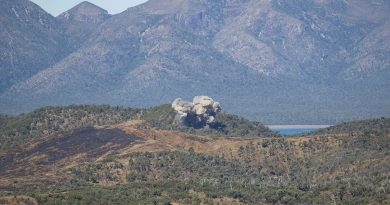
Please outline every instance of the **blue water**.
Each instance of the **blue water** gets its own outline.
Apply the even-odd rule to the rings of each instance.
[[[313,128],[276,128],[272,130],[279,131],[280,134],[285,135],[294,135],[307,133],[313,131],[317,129]]]

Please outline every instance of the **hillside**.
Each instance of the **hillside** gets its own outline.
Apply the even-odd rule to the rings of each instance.
[[[389,202],[390,185],[388,181],[390,136],[388,131],[389,127],[386,118],[341,124],[306,136],[284,138],[251,134],[233,137],[232,134],[245,129],[249,131],[264,130],[261,124],[226,114],[219,118],[221,124],[225,124],[228,132],[219,132],[207,130],[191,130],[171,123],[171,111],[167,105],[148,109],[135,109],[105,106],[87,106],[49,107],[16,117],[1,117],[2,126],[1,136],[16,136],[22,131],[15,129],[24,125],[31,125],[24,134],[24,143],[16,144],[11,148],[0,150],[0,202],[9,203],[14,201],[44,204],[60,203],[97,204],[125,204],[129,203],[152,204],[323,204],[330,202],[338,204],[385,204]],[[47,119],[50,123],[44,125],[40,119]],[[358,130],[362,127],[370,132]]]
[[[0,93],[2,93],[13,85],[22,81],[26,80],[39,72],[55,64],[69,53],[66,43],[66,37],[62,36],[63,29],[57,20],[38,6],[29,1],[23,0],[2,0],[0,8],[0,24],[2,29],[0,31],[0,71],[2,74],[0,77]]]
[[[256,136],[273,137],[280,136],[260,123],[250,121],[240,117],[223,113],[217,116],[218,126],[214,129],[195,129],[186,127],[175,121],[176,114],[169,104],[146,109],[138,109],[119,107],[114,107],[106,105],[81,105],[79,106],[73,105],[64,107],[47,107],[36,110],[30,113],[22,114],[18,116],[0,116],[0,150],[6,148],[11,148],[25,143],[32,139],[41,138],[54,135],[84,127],[97,126],[124,123],[130,120],[134,120],[136,127],[144,129],[173,130],[202,135],[209,135],[217,137],[252,137]]]
[[[360,121],[346,122],[333,126],[315,131],[313,134],[338,134],[342,133],[345,134],[347,133],[352,134],[357,133],[361,134],[362,133],[373,133],[381,131],[381,132],[388,133],[390,132],[389,127],[390,129],[390,120],[389,118],[385,118],[381,117],[383,118],[377,119],[366,120]]]
[[[51,105],[88,104],[104,104],[145,107],[167,103],[178,97],[187,98],[197,95],[213,96],[223,104],[226,111],[269,124],[334,124],[338,122],[390,116],[389,73],[389,35],[390,3],[384,0],[350,0],[346,1],[328,0],[311,2],[279,0],[212,1],[178,0],[173,1],[152,0],[111,17],[102,9],[85,2],[55,18],[45,14],[55,28],[39,36],[41,31],[23,32],[23,37],[15,34],[13,42],[20,42],[20,49],[4,57],[2,69],[6,69],[10,76],[21,72],[21,77],[6,83],[0,95],[0,113],[12,114],[29,111],[39,107]],[[3,24],[11,26],[4,31],[19,30],[12,9],[31,2],[24,0],[8,1],[1,6],[1,15],[8,15]],[[11,59],[24,58],[25,52],[31,50],[43,51],[22,62],[31,63],[33,58],[50,60],[35,66],[11,65]],[[31,43],[40,38],[48,39],[57,46],[28,47]],[[9,41],[0,44],[0,49],[9,52]],[[65,33],[63,42],[55,38],[58,32]],[[40,14],[31,13],[31,19],[39,19]],[[64,45],[72,46],[63,52]],[[41,25],[32,20],[30,25]],[[31,39],[28,43],[21,39]]]

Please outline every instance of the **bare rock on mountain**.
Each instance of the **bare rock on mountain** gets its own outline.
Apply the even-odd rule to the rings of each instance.
[[[63,25],[64,29],[65,29],[69,44],[74,50],[76,50],[84,45],[88,41],[89,37],[92,33],[98,29],[99,25],[111,17],[111,15],[105,10],[91,3],[87,2],[82,2],[71,9],[59,15],[57,18]]]
[[[376,29],[363,39],[359,42],[352,57],[348,61],[351,65],[342,73],[344,78],[348,79],[363,78],[374,74],[379,71],[389,70],[390,66],[390,44],[386,43],[390,37],[390,20],[384,24]]]
[[[20,112],[44,105],[80,103],[102,103],[141,106],[147,106],[169,102],[178,95],[187,98],[203,93],[223,101],[226,110],[267,122],[267,116],[277,116],[279,124],[285,119],[320,119],[321,123],[331,123],[327,119],[335,121],[389,115],[390,94],[385,90],[390,89],[390,74],[388,56],[390,43],[389,38],[390,3],[385,0],[348,0],[344,1],[332,0],[311,1],[299,0],[231,0],[213,1],[177,0],[171,1],[151,0],[146,3],[111,17],[104,11],[88,3],[83,3],[58,17],[60,27],[66,31],[67,41],[72,45],[70,53],[62,52],[56,63],[46,65],[19,82],[11,83],[0,96],[0,110],[4,112]],[[9,49],[8,42],[3,42],[1,49]]]
[[[23,0],[2,0],[0,6],[0,74],[0,93],[1,93],[15,84],[31,77],[41,71],[55,64],[67,54],[70,52],[67,46],[66,37],[62,35],[64,30],[57,20],[38,6],[29,1]]]
[[[74,21],[95,23],[100,23],[104,21],[110,17],[110,14],[105,10],[91,3],[85,1],[77,5],[71,9],[59,15],[58,18],[69,21]]]

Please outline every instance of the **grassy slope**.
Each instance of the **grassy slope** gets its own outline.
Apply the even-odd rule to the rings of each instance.
[[[227,200],[231,203],[256,204],[319,204],[332,201],[338,204],[380,204],[389,203],[390,184],[388,180],[390,154],[389,145],[390,140],[388,119],[380,119],[340,124],[326,131],[326,129],[309,136],[286,138],[215,138],[224,132],[214,133],[209,130],[190,130],[173,123],[174,115],[168,105],[140,111],[136,110],[131,116],[120,118],[118,123],[132,119],[142,119],[142,124],[123,124],[99,127],[100,130],[121,129],[129,135],[141,138],[134,144],[123,146],[123,141],[127,136],[114,135],[119,144],[102,142],[95,150],[90,148],[98,143],[91,140],[84,144],[76,143],[81,149],[73,147],[82,151],[75,155],[65,155],[60,159],[49,161],[50,167],[39,163],[51,156],[61,156],[67,148],[59,147],[62,137],[54,137],[45,141],[48,146],[31,156],[22,154],[37,146],[25,147],[15,151],[15,170],[1,180],[0,184],[9,178],[15,187],[20,187],[14,194],[33,196],[41,204],[63,203],[124,204],[131,201],[143,204],[166,204],[170,202],[179,202],[183,204],[217,204],[219,200]],[[250,129],[257,123],[249,124],[244,120],[233,116],[221,115],[219,119],[224,122],[233,133],[240,129]],[[106,114],[97,116],[109,116],[106,111],[95,109],[88,114],[71,119],[85,119],[85,116],[95,116],[97,112]],[[62,188],[54,191],[47,187],[53,183]],[[82,135],[72,135],[75,142],[86,137]],[[8,192],[0,192],[0,195],[10,196]],[[193,134],[207,135],[209,131],[209,136],[200,137]],[[49,108],[45,113],[56,113]],[[37,184],[41,189],[34,188]]]
[[[124,122],[130,119],[134,119],[139,111],[139,109],[117,107],[113,107],[105,105],[83,105],[79,106],[55,107],[47,107],[36,110],[30,113],[24,114],[14,117],[7,118],[6,120],[1,120],[0,135],[0,149],[11,148],[25,143],[32,139],[40,138],[49,136],[78,128],[98,125],[113,124]]]
[[[252,122],[234,115],[220,114],[217,119],[222,125],[217,129],[200,129],[196,130],[181,125],[174,120],[176,115],[170,105],[164,105],[147,109],[138,109],[119,107],[113,107],[106,105],[82,105],[78,106],[56,107],[47,107],[36,110],[30,113],[24,114],[14,117],[0,116],[0,150],[13,147],[24,144],[30,140],[64,132],[83,127],[117,124],[125,122],[129,120],[139,119],[145,122],[138,127],[168,130],[177,130],[197,134],[211,134],[214,136],[242,137],[265,136],[276,136],[278,135],[258,122]]]

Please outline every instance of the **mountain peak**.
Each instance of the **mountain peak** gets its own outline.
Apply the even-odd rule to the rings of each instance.
[[[95,22],[100,22],[106,19],[111,16],[109,15],[107,11],[100,7],[87,1],[84,1],[67,11],[59,15],[58,18],[73,21],[92,22],[97,23]]]

